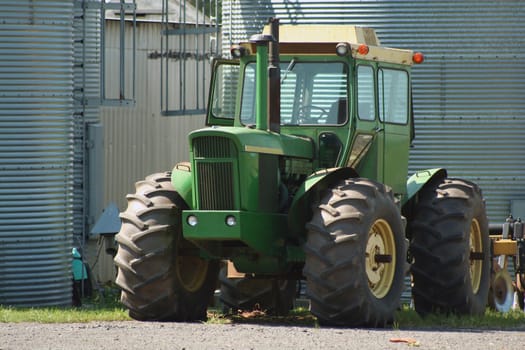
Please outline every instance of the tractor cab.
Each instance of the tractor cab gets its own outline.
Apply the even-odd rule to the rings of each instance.
[[[231,47],[232,60],[215,60],[207,119],[207,125],[243,127],[274,132],[306,138],[312,142],[314,151],[309,161],[307,175],[317,170],[338,167],[351,168],[361,175],[389,184],[401,195],[405,193],[408,161],[408,148],[413,136],[410,82],[410,68],[412,63],[422,63],[422,55],[411,51],[382,47],[373,29],[364,27],[340,25],[317,25],[307,26],[279,25],[278,34],[271,34],[271,26],[267,25],[262,34],[252,36],[250,40]],[[275,82],[271,80],[270,73],[272,69],[280,72]],[[384,172],[394,164],[398,164],[399,172]],[[272,49],[279,54],[270,62]]]

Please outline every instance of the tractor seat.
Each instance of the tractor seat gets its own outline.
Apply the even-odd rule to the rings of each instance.
[[[327,124],[344,124],[347,119],[347,98],[341,98],[332,103],[326,121]]]

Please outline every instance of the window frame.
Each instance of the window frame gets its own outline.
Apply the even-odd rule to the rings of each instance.
[[[402,125],[408,125],[410,118],[410,79],[409,74],[406,70],[380,66],[377,70],[377,107],[378,107],[377,111],[378,117],[380,122],[389,124]],[[396,121],[396,118],[387,118],[385,107],[384,89],[382,89],[384,80],[380,76],[386,71],[403,73],[406,79],[405,90],[405,115],[403,121]]]

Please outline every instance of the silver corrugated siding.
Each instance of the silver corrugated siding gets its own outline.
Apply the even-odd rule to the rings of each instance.
[[[94,213],[89,213],[90,206],[87,202],[96,200],[96,198],[90,198],[87,186],[91,182],[88,178],[88,166],[98,166],[89,164],[88,147],[94,147],[98,145],[91,145],[88,138],[89,125],[100,122],[100,68],[101,4],[100,0],[75,0],[74,41],[74,99],[75,103],[74,134],[74,203],[73,207],[74,213],[74,238],[76,246],[82,246],[90,224],[93,224],[96,218]]]
[[[72,187],[73,82],[73,1],[22,0],[12,1],[3,0],[0,4],[0,239],[0,304],[26,306],[58,306],[71,304]]]
[[[227,56],[230,43],[246,39],[252,34],[258,33],[269,16],[281,18],[281,23],[346,24],[369,26],[375,28],[383,45],[422,51],[426,58],[425,63],[413,68],[414,106],[416,117],[416,137],[409,164],[410,172],[425,168],[446,167],[451,177],[461,177],[475,181],[483,188],[491,221],[502,222],[509,213],[511,199],[525,199],[525,139],[522,125],[525,118],[525,34],[525,2],[519,1],[342,1],[304,1],[299,2],[258,0],[223,1],[223,54]]]

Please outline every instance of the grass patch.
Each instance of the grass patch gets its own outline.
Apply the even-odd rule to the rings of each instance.
[[[127,321],[132,320],[118,300],[118,292],[114,290],[107,290],[103,293],[89,299],[85,299],[81,307],[61,308],[56,307],[46,308],[28,308],[5,306],[0,306],[0,323],[15,323],[26,322],[49,323],[80,323],[102,321]],[[521,311],[514,311],[507,313],[500,313],[488,309],[483,316],[430,315],[423,318],[407,306],[397,312],[394,324],[390,326],[394,329],[462,329],[525,330],[525,313]],[[233,324],[238,323],[267,324],[279,326],[286,326],[319,327],[317,320],[306,307],[300,307],[291,311],[288,316],[271,316],[260,310],[227,314],[222,313],[219,308],[215,309],[209,308],[207,324]]]
[[[483,316],[469,316],[447,315],[432,314],[422,318],[412,309],[405,305],[396,315],[396,320],[392,327],[402,329],[425,329],[430,328],[434,329],[439,328],[445,329],[449,328],[458,329],[492,329],[496,330],[505,329],[525,329],[525,314],[523,311],[515,310],[507,313],[503,313],[488,309],[488,307]]]
[[[96,321],[119,321],[130,320],[125,311],[121,309],[97,309],[71,308],[26,308],[4,307],[0,307],[0,323],[18,323],[25,322],[48,323],[82,323]]]
[[[96,321],[120,321],[131,320],[128,315],[127,312],[119,302],[117,292],[110,290],[105,290],[102,294],[98,294],[92,298],[83,300],[82,306],[78,307],[26,307],[0,306],[0,323],[18,323],[25,322],[48,323],[82,323]]]

